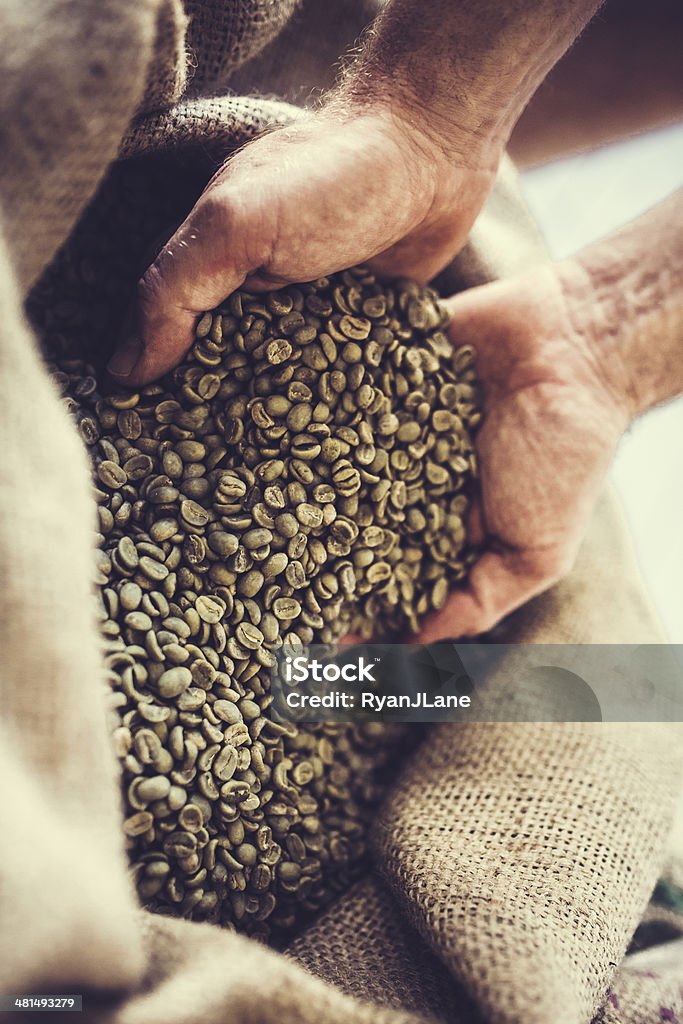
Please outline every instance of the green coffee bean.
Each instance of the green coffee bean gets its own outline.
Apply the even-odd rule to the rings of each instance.
[[[163,582],[169,573],[168,568],[162,563],[146,555],[139,558],[139,568],[146,578],[152,582]]]
[[[235,553],[239,546],[239,539],[236,535],[221,531],[217,531],[208,535],[208,544],[210,549],[216,554],[223,558],[226,558]]]
[[[335,641],[344,631],[392,637],[416,629],[423,614],[445,602],[450,585],[464,579],[473,558],[465,533],[471,479],[477,471],[470,434],[480,419],[470,347],[463,346],[452,356],[443,313],[432,293],[406,282],[382,288],[365,268],[262,296],[239,292],[198,321],[194,348],[174,373],[136,393],[100,396],[95,373],[77,361],[65,361],[59,376],[95,465],[99,524],[98,580],[104,603],[103,630],[119,725],[114,745],[122,767],[127,841],[142,900],[164,909],[282,936],[306,911],[320,910],[359,865],[382,783],[375,781],[375,766],[390,763],[394,739],[379,723],[299,727],[270,718],[270,676],[278,647]]]
[[[151,827],[154,820],[152,814],[147,811],[141,811],[125,819],[123,826],[124,833],[131,838],[139,836],[147,832]]]
[[[211,624],[218,623],[221,619],[225,610],[224,605],[217,599],[202,595],[198,597],[195,606],[198,615],[203,622]]]
[[[163,672],[159,678],[156,685],[159,692],[163,697],[170,698],[176,697],[185,691],[192,681],[192,676],[190,670],[183,666],[177,666]]]
[[[110,460],[105,460],[98,466],[98,476],[101,482],[105,487],[113,490],[117,490],[125,485],[128,479],[125,471],[121,466]]]
[[[128,612],[135,611],[139,606],[142,599],[142,591],[140,587],[137,583],[127,581],[122,585],[118,595],[121,609]]]
[[[270,556],[263,565],[262,571],[265,579],[271,579],[279,575],[286,570],[289,561],[287,556],[283,551]]]
[[[149,615],[140,611],[131,611],[124,617],[124,624],[133,630],[146,632],[152,628],[152,621]]]
[[[275,528],[280,535],[285,538],[290,539],[298,533],[299,529],[299,523],[296,517],[292,514],[288,512],[284,512],[276,517],[275,522]]]
[[[238,593],[244,597],[254,597],[262,587],[264,582],[264,575],[260,570],[252,569],[247,572],[238,580],[237,587]]]
[[[242,544],[249,550],[255,549],[270,544],[273,536],[271,530],[264,528],[255,528],[246,531],[242,536]]]
[[[312,529],[316,528],[321,525],[323,516],[322,510],[317,506],[306,502],[302,502],[295,508],[295,514],[297,521],[307,528]]]
[[[180,514],[184,521],[190,525],[196,527],[204,527],[208,522],[210,517],[208,512],[203,507],[193,500],[188,499],[181,501],[180,508]]]
[[[273,612],[277,619],[292,619],[297,617],[301,612],[301,606],[300,602],[293,598],[277,598],[273,603]]]
[[[285,465],[283,461],[275,458],[262,463],[258,466],[256,472],[260,479],[266,482],[272,482],[283,476],[285,469]]]

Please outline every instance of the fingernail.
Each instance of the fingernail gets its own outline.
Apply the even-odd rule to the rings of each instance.
[[[107,366],[107,370],[111,375],[120,379],[128,378],[131,374],[139,359],[142,352],[142,345],[138,338],[131,336],[118,347]]]

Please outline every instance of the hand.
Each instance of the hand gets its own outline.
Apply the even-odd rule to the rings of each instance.
[[[135,333],[125,339],[109,365],[110,372],[121,381],[134,386],[150,381],[177,365],[190,346],[198,314],[213,307],[242,285],[253,292],[311,280],[368,260],[383,276],[406,275],[425,282],[446,265],[462,246],[495,178],[495,164],[479,168],[476,159],[481,146],[470,141],[461,157],[452,138],[448,147],[439,145],[396,112],[376,107],[353,111],[324,110],[293,126],[262,137],[232,157],[213,178],[189,215],[139,282],[137,320]]]
[[[476,441],[481,471],[481,499],[471,510],[470,539],[484,545],[485,551],[474,566],[464,589],[452,593],[443,609],[428,620],[417,640],[424,643],[485,632],[518,606],[551,586],[570,571],[616,446],[629,418],[624,404],[609,385],[588,328],[591,319],[577,275],[568,264],[536,270],[518,278],[473,289],[449,300],[453,319],[449,329],[454,345],[469,343],[477,349],[477,367],[483,390],[484,419]]]

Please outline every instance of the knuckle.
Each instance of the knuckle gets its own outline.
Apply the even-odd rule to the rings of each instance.
[[[163,293],[165,285],[163,272],[157,256],[157,258],[147,269],[138,282],[137,287],[137,293],[138,303],[143,315],[157,304]]]
[[[230,277],[235,263],[232,245],[235,220],[229,204],[222,198],[217,189],[213,189],[200,199],[186,220],[163,247],[138,282],[137,291],[138,305],[144,319],[149,320],[162,315],[176,316],[178,311],[195,311],[210,303],[223,280]]]
[[[205,236],[223,236],[231,232],[235,225],[237,211],[225,187],[217,184],[202,195],[191,213],[187,223],[190,232],[195,232],[199,241]]]

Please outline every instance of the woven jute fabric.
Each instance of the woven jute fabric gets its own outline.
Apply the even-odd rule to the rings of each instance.
[[[406,920],[397,902],[380,879],[373,875],[358,883],[334,906],[288,948],[287,955],[346,994],[371,1001],[378,1006],[408,1010],[427,1018],[452,1024],[483,1024],[484,1020],[472,1000],[444,963]]]
[[[432,997],[428,1007],[446,1020],[457,1020],[464,987],[486,1020],[501,1022],[587,1022],[603,1000],[656,882],[680,781],[680,726],[580,723],[481,723],[437,727],[407,767],[378,820],[375,838],[377,867],[415,930],[393,943],[384,935],[384,978],[402,978],[412,993],[414,964],[419,963]],[[658,643],[659,635],[630,558],[621,518],[610,495],[604,497],[571,577],[520,611],[509,626],[509,637],[528,643],[581,642]],[[346,920],[355,920],[354,954],[369,932],[373,959],[378,927],[374,921],[380,883],[373,881],[361,900],[347,895],[354,907],[335,908],[313,932],[298,939],[291,952],[317,974],[358,995],[375,990],[346,964],[342,983],[338,950],[347,933]],[[636,1016],[660,992],[652,980],[630,970],[628,957],[609,997],[610,1021],[658,1019]],[[419,933],[449,969],[450,982],[426,963],[415,934]],[[662,1007],[671,1002],[672,967],[660,986]],[[516,672],[510,659],[498,669],[501,684]],[[379,983],[373,987],[395,999],[397,988]],[[614,608],[615,587],[624,596]]]
[[[538,1022],[587,1020],[609,985],[612,964],[620,961],[657,878],[658,857],[664,838],[661,809],[667,798],[665,791],[652,803],[662,779],[671,777],[678,755],[666,756],[677,737],[664,738],[659,727],[588,723],[574,724],[476,724],[464,728],[456,740],[451,729],[437,729],[406,773],[377,826],[378,858],[395,894],[421,932],[493,1020]],[[636,813],[639,819],[638,834],[630,833],[628,851],[624,850],[622,824]],[[416,806],[429,808],[428,814],[416,814]]]
[[[0,778],[0,992],[67,990],[86,993],[86,1020],[119,1024],[179,1024],[227,1022],[461,1022],[585,1024],[597,1013],[602,1024],[632,1024],[676,1012],[677,961],[645,973],[624,954],[658,876],[680,777],[683,746],[677,728],[645,726],[462,724],[434,729],[403,769],[377,820],[373,839],[375,870],[282,954],[215,927],[153,916],[137,909],[124,857],[117,774],[106,731],[103,674],[90,585],[94,518],[86,457],[41,363],[38,346],[22,310],[26,294],[69,234],[97,223],[103,249],[135,225],[96,215],[104,176],[117,154],[151,181],[175,180],[158,220],[181,218],[218,159],[266,127],[300,115],[286,104],[219,95],[230,74],[247,56],[264,77],[260,91],[267,95],[268,46],[293,5],[260,1],[180,4],[171,0],[53,0],[49,4],[10,0],[2,8],[0,192],[0,444],[3,455],[0,477]],[[640,583],[614,500],[608,494],[595,515],[578,564],[567,580],[514,616],[507,638],[531,642],[648,642],[660,636]],[[508,164],[464,254],[444,279],[444,287],[464,286],[519,270],[544,257],[537,234],[520,203]],[[149,239],[137,238],[102,311],[103,345],[122,308]],[[305,4],[295,24],[306,33]]]
[[[181,94],[187,76],[182,39],[186,20],[179,0],[115,0],[102,6],[76,0],[49,0],[45,2],[10,0],[0,11],[3,45],[0,60],[0,175],[3,211],[13,270],[23,294],[61,244],[92,195],[109,163],[115,158],[123,136],[149,85],[150,99],[171,102]]]
[[[280,31],[289,20],[299,0],[249,0],[245,2],[235,2],[217,3],[213,0],[186,0],[186,9],[190,19],[187,37],[187,45],[193,70],[190,91],[194,94],[207,91],[215,91],[226,85],[231,74],[251,58],[255,57]]]

